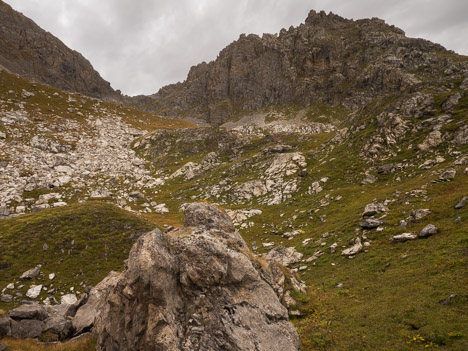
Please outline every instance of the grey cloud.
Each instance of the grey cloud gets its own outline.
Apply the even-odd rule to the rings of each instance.
[[[190,67],[201,62],[215,59],[221,49],[238,38],[241,33],[273,33],[304,21],[310,9],[331,11],[344,17],[356,19],[370,17],[379,17],[405,30],[408,36],[420,37],[437,42],[459,53],[468,54],[468,44],[462,33],[468,33],[468,22],[465,17],[468,12],[468,2],[456,0],[392,0],[358,0],[352,1],[330,0],[242,0],[232,1],[210,0],[73,0],[5,0],[12,6],[34,20],[42,27],[88,58],[105,79],[111,82],[113,87],[131,95],[155,93],[162,86],[184,80]]]

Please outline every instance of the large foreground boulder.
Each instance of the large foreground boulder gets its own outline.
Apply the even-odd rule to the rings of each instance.
[[[190,350],[286,351],[300,350],[298,334],[288,319],[288,311],[280,302],[278,293],[284,293],[285,276],[281,276],[271,263],[258,261],[248,249],[240,235],[235,230],[226,213],[211,204],[189,204],[185,210],[187,227],[171,231],[167,235],[158,230],[143,235],[132,248],[125,271],[118,277],[115,287],[111,288],[103,307],[96,318],[94,330],[98,350]]]

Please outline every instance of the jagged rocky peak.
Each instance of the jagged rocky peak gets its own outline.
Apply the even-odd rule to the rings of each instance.
[[[186,226],[165,234],[158,230],[146,234],[140,238],[131,250],[126,268],[107,297],[105,305],[98,315],[94,329],[99,350],[133,350],[137,349],[172,350],[272,350],[291,351],[300,349],[297,332],[288,320],[288,311],[279,301],[285,293],[285,275],[274,261],[261,262],[252,255],[226,213],[212,204],[196,203],[185,206]]]
[[[430,85],[434,80],[448,78],[442,74],[446,67],[463,65],[450,56],[448,51],[441,46],[425,40],[407,38],[402,30],[376,18],[356,20],[346,19],[332,13],[311,11],[302,25],[281,30],[279,34],[243,35],[222,50],[214,61],[208,63],[204,62],[191,68],[186,81],[162,88],[158,93],[149,97],[140,97],[135,102],[151,110],[175,116],[185,114],[203,119],[213,125],[221,125],[233,114],[255,111],[275,104],[300,106],[305,107],[318,103],[334,106],[341,105],[349,109],[356,110],[376,98],[386,94],[400,93],[418,86]]]
[[[45,31],[24,15],[14,10],[7,4],[0,0],[0,68],[27,78],[65,90],[75,92],[94,97],[101,98],[107,97],[114,98],[118,97],[118,93],[114,91],[108,82],[103,79],[86,58],[79,53],[69,48],[61,41],[50,33]]]

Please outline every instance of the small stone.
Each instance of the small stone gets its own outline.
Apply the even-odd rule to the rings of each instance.
[[[55,277],[55,273],[52,273],[48,275],[49,280],[53,280]]]
[[[378,180],[375,176],[371,175],[368,175],[361,183],[361,185],[373,184],[374,183]]]
[[[48,250],[48,246],[47,243],[44,243],[43,247],[43,251],[47,251]]]
[[[38,266],[23,273],[20,277],[20,279],[33,279],[37,277],[39,275],[40,271],[40,265],[38,265]]]
[[[451,294],[450,296],[445,299],[439,301],[439,304],[444,305],[449,305],[453,299],[454,299],[458,296],[455,294]]]
[[[351,247],[342,251],[341,254],[348,257],[353,256],[362,251],[363,247],[362,243],[361,245],[361,240],[359,237],[355,239],[355,244]]]
[[[454,221],[455,224],[457,224],[461,223],[461,218],[459,215]]]
[[[385,223],[384,221],[373,218],[367,218],[362,222],[361,221],[360,226],[364,229],[372,229],[376,228]]]
[[[130,197],[137,198],[144,198],[144,194],[138,191],[133,191],[135,192],[131,192],[129,195]]]
[[[340,283],[336,284],[335,288],[342,288],[343,287],[343,283]]]
[[[60,303],[64,305],[72,305],[76,303],[77,302],[77,298],[75,294],[68,294],[61,296],[61,298]]]
[[[381,203],[375,202],[376,203],[371,203],[366,205],[364,211],[362,215],[362,217],[365,217],[372,216],[378,213],[384,212],[388,212],[389,210],[385,205]]]
[[[15,288],[14,283],[9,283],[6,287],[6,289],[13,290]]]
[[[428,224],[427,226],[422,229],[418,236],[421,238],[425,238],[437,233],[438,233],[438,228],[432,224]]]
[[[1,300],[2,302],[6,302],[7,303],[12,301],[13,300],[13,296],[9,294],[2,294],[1,296]]]
[[[461,209],[465,207],[466,205],[466,201],[467,203],[468,197],[466,196],[465,196],[455,205],[455,209]]]
[[[454,179],[456,175],[456,170],[454,169],[449,169],[443,173],[439,178],[439,180],[444,181],[449,181]]]
[[[394,242],[405,242],[409,240],[413,240],[417,238],[417,235],[414,233],[404,233],[402,234],[396,235],[391,238],[390,240]]]
[[[42,285],[31,285],[30,289],[26,292],[26,296],[32,299],[34,299],[38,297],[42,289]]]
[[[420,220],[431,214],[431,211],[428,209],[416,209],[418,210],[413,210],[410,215],[406,220],[407,222],[411,222]]]

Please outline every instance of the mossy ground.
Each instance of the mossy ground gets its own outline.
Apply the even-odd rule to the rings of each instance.
[[[59,292],[69,293],[71,287],[82,292],[85,286],[93,286],[103,279],[112,270],[122,270],[124,260],[128,258],[128,253],[135,240],[142,234],[152,229],[153,225],[131,214],[111,205],[97,202],[82,203],[59,208],[46,210],[0,221],[0,242],[2,253],[0,260],[1,271],[0,284],[2,288],[13,281],[17,285],[24,285],[21,291],[24,295],[31,283],[40,284],[58,290],[53,296],[42,291],[40,298],[52,296],[59,300],[60,296]],[[42,263],[41,275],[32,282],[19,280],[20,274]],[[0,308],[7,309],[15,305],[1,302]],[[55,273],[55,280],[48,280],[49,273]],[[47,249],[43,250],[46,243]]]

